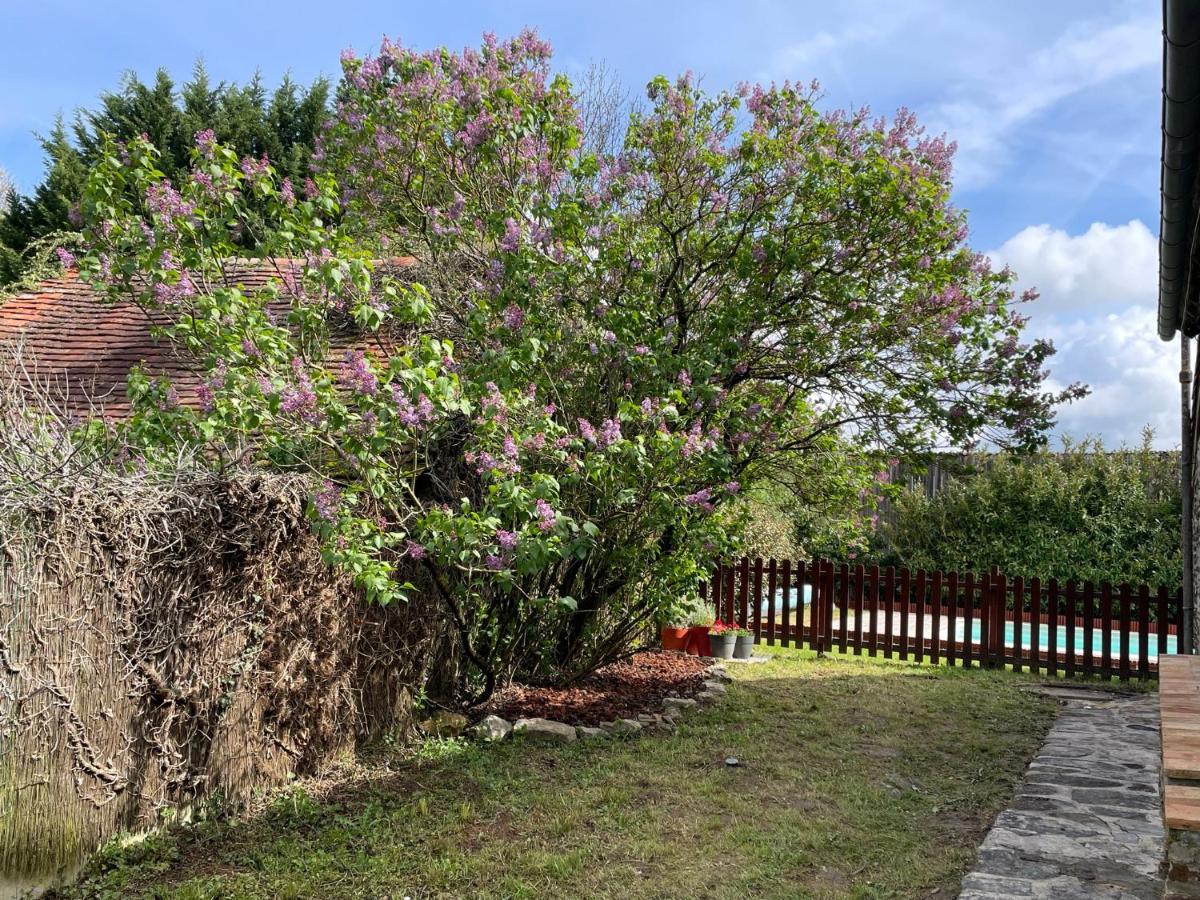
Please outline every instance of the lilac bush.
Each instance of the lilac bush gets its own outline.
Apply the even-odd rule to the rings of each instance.
[[[240,159],[201,131],[186,184],[164,180],[145,140],[112,147],[93,173],[84,204],[89,248],[79,265],[96,284],[155,313],[162,327],[206,372],[198,409],[179,405],[168,385],[137,374],[129,386],[137,407],[126,437],[149,458],[202,443],[213,465],[254,465],[305,471],[313,477],[312,519],[332,564],[346,567],[378,602],[402,600],[417,569],[431,580],[462,640],[464,698],[478,700],[510,676],[561,680],[578,676],[626,651],[640,630],[689,602],[710,559],[735,547],[737,518],[719,514],[744,487],[822,470],[813,461],[833,457],[841,484],[865,480],[886,456],[984,439],[1021,448],[1039,444],[1057,405],[1082,391],[1044,392],[1049,344],[1025,344],[1010,272],[996,270],[966,245],[965,218],[949,204],[952,144],[925,135],[906,111],[891,121],[817,109],[815,88],[751,86],[708,96],[689,77],[651,82],[646,112],[632,116],[622,152],[602,157],[581,151],[581,125],[570,83],[551,72],[549,46],[528,31],[508,42],[487,37],[479,50],[417,52],[385,40],[376,56],[344,55],[338,106],[315,154],[318,168],[303,186],[279,181],[268,159]],[[254,264],[233,260],[249,231],[265,257]]]

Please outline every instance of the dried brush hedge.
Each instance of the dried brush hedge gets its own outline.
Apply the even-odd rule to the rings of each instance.
[[[385,609],[367,603],[324,563],[304,517],[305,489],[297,480],[241,470],[215,475],[182,458],[172,472],[131,473],[117,448],[74,440],[60,390],[36,378],[12,351],[0,355],[0,876],[66,875],[88,851],[117,831],[155,824],[166,810],[188,809],[213,800],[237,803],[256,789],[320,767],[333,753],[382,730],[409,725],[412,696],[430,680],[429,661],[451,659],[453,643],[444,636],[434,604],[424,609],[421,592],[406,606]]]

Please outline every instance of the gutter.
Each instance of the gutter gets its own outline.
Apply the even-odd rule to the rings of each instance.
[[[1200,2],[1196,0],[1164,0],[1162,134],[1162,157],[1160,199],[1160,220],[1158,334],[1164,340],[1171,340],[1178,329],[1194,336],[1197,332],[1196,314],[1187,307],[1192,290],[1189,280],[1197,212],[1195,194],[1198,157],[1200,153]]]

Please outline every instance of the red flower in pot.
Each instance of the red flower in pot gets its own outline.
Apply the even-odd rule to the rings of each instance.
[[[717,620],[709,630],[708,637],[712,656],[723,659],[732,658],[739,628],[735,623],[727,623]]]

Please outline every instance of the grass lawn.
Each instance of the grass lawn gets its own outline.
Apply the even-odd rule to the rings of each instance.
[[[951,897],[990,821],[1006,804],[1054,716],[1053,702],[1019,690],[1025,680],[1009,673],[950,670],[837,656],[818,661],[808,652],[774,650],[770,664],[729,667],[735,680],[722,704],[690,716],[674,736],[631,738],[553,748],[511,742],[491,748],[445,741],[357,769],[356,776],[317,796],[296,786],[253,820],[205,823],[106,853],[68,896],[211,898],[216,897],[602,897]],[[731,754],[745,763],[738,769],[723,765]]]

